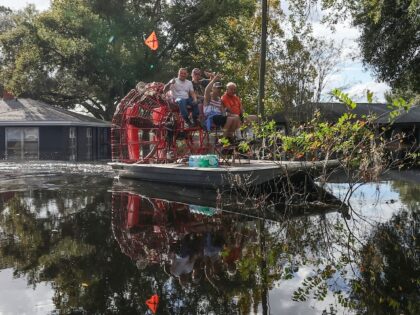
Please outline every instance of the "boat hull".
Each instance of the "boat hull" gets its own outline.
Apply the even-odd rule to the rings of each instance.
[[[215,168],[189,167],[183,164],[170,163],[166,164],[130,164],[117,162],[109,163],[117,173],[119,177],[135,179],[147,181],[209,188],[229,187],[252,186],[259,185],[284,175],[291,175],[297,172],[302,171],[313,174],[326,166],[330,167],[339,165],[337,161],[317,162],[283,161],[284,162],[258,161],[256,160],[249,163],[230,166],[222,166]]]

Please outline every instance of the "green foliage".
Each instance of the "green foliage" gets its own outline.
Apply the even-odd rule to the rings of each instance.
[[[207,29],[216,23],[217,19],[230,16],[237,16],[244,6],[249,6],[249,1],[231,0],[217,2],[206,0],[164,2],[158,1],[128,1],[65,0],[53,2],[50,9],[39,14],[30,7],[15,14],[15,25],[0,35],[0,49],[3,55],[0,65],[2,75],[0,83],[18,96],[35,98],[65,107],[72,107],[78,103],[98,118],[110,119],[113,115],[116,103],[139,81],[166,80],[169,75],[177,66],[172,63],[171,56],[188,45],[200,30]],[[144,39],[153,30],[157,31],[160,48],[157,52],[151,52],[143,43]]]
[[[238,146],[239,151],[245,153],[250,151],[250,145],[245,141],[241,141]]]
[[[339,101],[345,104],[350,109],[355,109],[357,105],[347,94],[343,92],[338,89],[333,89],[332,91],[332,95],[336,97]]]
[[[9,9],[3,6],[0,6],[0,34],[8,30],[14,26],[12,10]]]
[[[323,301],[326,297],[328,288],[326,282],[329,279],[331,279],[335,272],[331,265],[327,265],[324,270],[317,270],[315,276],[309,276],[305,278],[302,284],[293,294],[293,301],[306,301],[309,297],[310,293],[312,293],[314,298],[319,301]]]
[[[221,143],[223,147],[226,147],[230,145],[229,139],[225,137],[223,137],[219,139],[220,145]]]
[[[367,90],[366,95],[367,93],[367,97],[368,103],[372,103],[373,101],[373,92],[369,90]]]
[[[259,148],[252,147],[258,156],[275,160],[289,159],[303,160],[322,160],[339,159],[342,167],[353,174],[360,181],[372,180],[378,177],[391,163],[402,164],[416,160],[417,153],[409,151],[404,157],[397,160],[389,160],[390,145],[392,141],[387,134],[399,115],[410,110],[413,102],[407,102],[401,98],[395,99],[389,106],[392,110],[389,114],[391,123],[386,127],[378,128],[377,117],[373,114],[359,116],[355,115],[356,103],[346,94],[336,88],[332,93],[335,97],[346,105],[348,109],[335,123],[325,122],[319,112],[315,112],[312,120],[304,124],[293,126],[288,134],[276,129],[274,121],[257,124],[253,126],[253,132],[257,138],[261,139],[261,144]]]
[[[363,1],[358,7],[354,14],[355,18],[353,23],[361,28],[362,32],[360,40],[364,62],[372,66],[379,78],[389,83],[394,88],[401,88],[405,90],[412,90],[418,94],[420,91],[420,60],[418,54],[418,48],[420,44],[418,34],[420,31],[420,6],[418,0],[393,0],[375,1],[371,0],[369,1]]]

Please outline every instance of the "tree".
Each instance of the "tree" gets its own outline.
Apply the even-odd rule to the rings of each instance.
[[[313,101],[316,102],[320,102],[321,98],[321,95],[325,88],[328,81],[328,76],[332,74],[337,72],[340,59],[342,51],[342,45],[337,46],[333,41],[329,41],[322,39],[314,42],[311,51],[312,62],[313,62],[317,75],[315,87],[315,91]]]
[[[275,69],[277,70],[276,87],[278,91],[283,110],[287,112],[291,108],[305,104],[311,100],[313,96],[315,79],[317,75],[315,67],[311,60],[311,54],[301,39],[295,36],[292,39],[286,40],[286,50],[278,55],[279,60]]]
[[[290,0],[290,7],[293,16],[306,20],[310,11],[320,5],[323,10],[328,10],[324,21],[329,22],[331,26],[344,19],[352,19],[355,26],[359,27],[362,34],[359,40],[363,60],[366,66],[372,67],[378,78],[389,83],[397,95],[405,95],[411,97],[420,93],[420,57],[419,53],[420,39],[418,35],[420,31],[420,0],[366,0],[362,1],[350,0]]]
[[[383,1],[364,1],[357,11],[354,21],[355,25],[361,28],[362,34],[359,40],[362,50],[362,54],[364,62],[372,66],[379,79],[386,81],[395,89],[411,90],[418,94],[420,91],[420,39],[419,35],[420,29],[420,2],[417,0],[385,0]]]
[[[174,58],[178,63],[194,66],[200,66],[213,71],[220,71],[224,76],[224,80],[237,83],[240,97],[247,112],[255,113],[258,93],[258,76],[260,49],[261,8],[250,3],[247,10],[243,10],[241,15],[234,17],[225,17],[218,19],[214,26],[197,32],[195,40],[182,50],[178,51]],[[314,45],[315,39],[310,36],[310,29],[306,26],[303,31],[297,27],[292,26],[284,14],[280,5],[280,1],[271,1],[268,24],[268,36],[265,108],[268,114],[295,106],[312,99],[316,74],[310,48]],[[290,34],[285,35],[285,29],[290,30]]]
[[[6,31],[12,27],[13,26],[12,15],[12,10],[9,9],[3,6],[0,6],[0,34]]]
[[[19,96],[26,96],[42,100],[65,107],[72,107],[79,103],[97,118],[110,119],[113,115],[116,103],[139,81],[162,80],[168,78],[168,72],[174,70],[175,65],[170,63],[170,57],[192,39],[197,31],[212,26],[219,17],[236,16],[243,8],[241,0],[228,0],[215,2],[210,0],[176,1],[168,3],[164,1],[134,1],[65,0],[53,1],[50,9],[42,13],[37,13],[31,6],[19,13],[16,19],[16,26],[0,35],[0,49],[4,56],[0,65],[3,76],[1,80],[5,87]],[[157,31],[161,49],[156,53],[151,52],[143,43],[144,39],[153,30]]]

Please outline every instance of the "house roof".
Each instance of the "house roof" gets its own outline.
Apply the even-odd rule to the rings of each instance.
[[[31,99],[18,99],[0,99],[0,126],[19,126],[23,125],[40,126],[44,125],[65,126],[78,126],[101,127],[109,127],[111,123],[69,111],[55,106],[49,105],[43,102]]]
[[[420,124],[420,106],[412,106],[409,110],[408,112],[402,110],[398,117],[397,116],[394,122],[394,123],[409,124]],[[378,124],[379,123],[388,123],[388,117],[381,117],[377,119]]]
[[[295,120],[302,121],[309,121],[313,116],[314,111],[317,109],[321,112],[321,117],[326,120],[332,122],[336,121],[345,113],[349,111],[347,106],[342,103],[311,103],[306,105],[297,107],[293,110],[292,116]],[[380,103],[357,103],[357,107],[350,112],[354,113],[359,118],[365,115],[376,115],[376,122],[382,124],[388,124],[390,120],[390,114],[393,109],[388,108],[386,104]],[[394,119],[394,124],[420,124],[420,106],[412,106],[408,112],[402,111],[399,116]]]
[[[267,118],[270,120],[274,120],[277,124],[286,124],[288,122],[285,115],[283,113],[277,112]]]

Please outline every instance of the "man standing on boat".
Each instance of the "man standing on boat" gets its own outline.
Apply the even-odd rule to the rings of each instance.
[[[187,69],[181,67],[178,72],[178,77],[171,80],[165,85],[164,90],[165,93],[171,90],[173,100],[176,102],[179,107],[182,116],[188,127],[192,127],[198,123],[199,112],[197,98],[196,94],[194,90],[192,82],[187,79],[188,73]],[[193,122],[189,119],[188,106],[190,106],[192,110],[192,114]]]

